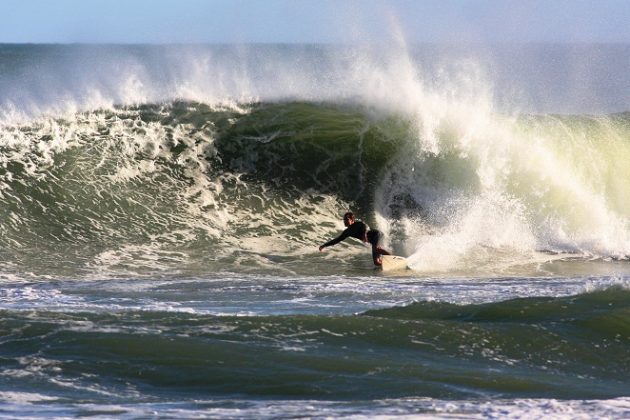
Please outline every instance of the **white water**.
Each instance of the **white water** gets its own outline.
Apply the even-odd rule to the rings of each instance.
[[[223,54],[216,51],[175,51],[169,48],[142,54],[127,50],[89,52],[40,63],[18,77],[20,70],[0,80],[3,162],[22,162],[29,176],[21,179],[23,187],[48,176],[56,155],[89,143],[105,126],[115,135],[100,141],[101,146],[124,149],[102,154],[102,165],[76,165],[61,189],[79,198],[67,214],[85,216],[81,192],[93,187],[92,180],[106,178],[106,188],[129,185],[136,193],[134,182],[152,180],[160,159],[171,159],[162,153],[167,135],[189,147],[180,164],[191,182],[183,186],[171,181],[159,185],[164,195],[130,194],[144,212],[123,211],[92,219],[104,237],[116,239],[134,228],[133,224],[120,227],[130,216],[148,219],[165,230],[135,244],[116,240],[91,253],[92,242],[70,244],[85,249],[71,274],[54,274],[58,264],[65,268],[73,256],[67,240],[53,243],[64,258],[47,261],[43,245],[55,234],[73,238],[72,223],[60,233],[39,237],[51,221],[8,218],[2,229],[15,226],[14,252],[2,262],[1,310],[25,315],[25,323],[14,328],[31,328],[29,313],[70,314],[68,330],[111,333],[126,326],[98,325],[80,318],[86,312],[107,315],[132,311],[160,311],[198,315],[343,315],[377,308],[431,300],[463,304],[501,301],[518,297],[567,296],[618,286],[628,288],[627,262],[605,261],[628,253],[629,156],[627,131],[604,116],[596,117],[597,129],[584,129],[553,116],[527,124],[497,106],[507,98],[482,62],[463,60],[441,73],[436,62],[431,71],[411,60],[403,48],[383,57],[364,50],[347,51],[322,64],[305,52],[302,61],[273,50],[261,61],[247,48]],[[342,245],[324,254],[317,253],[315,238],[293,237],[287,245],[280,227],[295,212],[295,203],[277,203],[256,213],[221,202],[222,183],[208,177],[206,153],[211,153],[213,137],[199,138],[185,126],[142,123],[129,116],[103,124],[98,108],[181,99],[238,107],[253,100],[283,100],[288,98],[365,104],[378,122],[383,115],[402,114],[413,124],[406,147],[396,156],[377,193],[374,218],[396,246],[408,252],[418,276],[431,272],[431,277],[380,277],[369,269],[356,268],[369,251],[353,245]],[[135,418],[162,415],[170,417],[395,417],[486,417],[551,418],[628,417],[628,398],[600,400],[513,399],[488,401],[444,400],[423,397],[360,401],[259,399],[203,398],[175,389],[161,399],[144,394],[135,383],[121,390],[103,387],[97,375],[79,372],[76,380],[56,380],[56,363],[34,352],[3,373],[19,388],[2,390],[0,409],[17,418],[78,416]],[[227,225],[269,227],[271,234],[226,238],[215,254],[201,252],[201,258],[239,254],[225,264],[239,273],[208,275],[208,265],[198,267],[178,246],[194,242],[196,229],[218,239]],[[308,196],[296,205],[305,213],[291,226],[316,226],[314,236],[333,234],[340,229],[340,201],[328,196],[313,209]],[[47,362],[54,385],[66,389],[67,393],[29,384]],[[395,216],[398,195],[404,195],[422,207]],[[172,196],[188,208],[165,212],[157,207]],[[537,104],[544,110],[567,98],[554,97]],[[132,328],[159,333],[150,322],[138,322]],[[25,206],[39,208],[37,199],[18,196]],[[572,260],[538,250],[558,251],[582,258]],[[22,243],[24,235],[33,233],[34,243]],[[42,345],[66,346],[55,338]],[[190,277],[182,267],[203,273]],[[78,191],[65,190],[80,179]],[[96,188],[96,197],[107,197],[107,192]],[[607,106],[625,102],[610,97]],[[28,271],[41,260],[41,271]],[[49,116],[65,115],[61,124]],[[109,200],[93,202],[97,210]],[[269,197],[261,193],[256,200],[262,203]],[[12,172],[6,171],[3,180],[9,183]],[[59,203],[48,203],[49,213]]]
[[[411,266],[420,273],[448,271],[470,272],[481,266],[484,272],[500,272],[516,266],[557,258],[550,253],[592,258],[626,258],[630,253],[630,145],[627,128],[602,115],[573,121],[550,116],[529,120],[511,115],[529,103],[519,79],[507,81],[502,71],[513,68],[514,56],[501,62],[488,49],[465,51],[455,48],[434,48],[439,54],[414,53],[401,41],[386,51],[364,47],[165,47],[147,48],[121,47],[51,47],[42,54],[24,47],[25,61],[16,60],[0,81],[1,142],[9,153],[3,162],[21,161],[34,177],[52,165],[54,155],[78,144],[77,139],[96,136],[103,123],[95,113],[77,117],[76,112],[181,99],[237,108],[253,101],[303,100],[361,104],[371,111],[375,120],[393,114],[408,118],[412,127],[406,147],[394,157],[376,196],[373,217],[398,250],[410,256]],[[190,202],[187,224],[216,236],[247,215],[231,213],[220,201],[221,183],[207,178],[206,156],[212,153],[212,138],[196,139],[183,125],[167,133],[189,147],[186,170],[195,183],[183,192],[182,202]],[[123,161],[109,176],[121,183],[155,171],[155,159],[162,158],[166,134],[160,125],[123,121],[107,122],[113,136],[124,138],[130,161]],[[310,244],[289,247],[271,243],[269,238],[240,238],[238,246],[254,252],[305,254]],[[337,222],[340,203],[330,199],[309,217],[309,225]],[[574,55],[530,87],[539,93],[548,88],[548,96],[558,100],[548,83],[573,64]],[[151,249],[132,247],[101,255],[103,266],[123,263],[127,255],[150,254]],[[394,214],[400,197],[407,197],[421,209]],[[578,98],[562,83],[568,110],[579,108]],[[62,127],[49,117],[60,114],[77,123]],[[620,60],[611,61],[611,84],[617,84]],[[35,129],[27,139],[15,121]],[[273,227],[273,218],[261,218],[256,223]],[[539,109],[549,107],[548,97],[539,100]],[[54,140],[31,142],[49,134]],[[609,54],[617,56],[628,52],[622,48]],[[280,214],[290,214],[288,202]],[[137,162],[134,157],[139,154],[147,159]],[[515,101],[505,106],[513,92]],[[601,97],[591,103],[602,104]],[[609,101],[618,104],[619,96]],[[610,91],[602,87],[593,91]]]
[[[626,121],[609,117],[507,116],[497,112],[490,90],[491,85],[474,66],[466,67],[468,78],[459,77],[434,91],[426,86],[409,59],[394,64],[399,78],[382,77],[378,80],[391,82],[371,91],[370,100],[407,115],[415,124],[416,132],[410,134],[409,146],[392,159],[389,171],[377,194],[375,209],[381,230],[408,238],[402,251],[408,254],[412,269],[425,272],[472,268],[491,263],[495,269],[541,258],[540,252],[572,254],[587,258],[627,258],[630,253],[630,170],[630,134]],[[405,200],[414,202],[413,208],[401,218],[395,213]],[[395,98],[386,92],[398,93]]]

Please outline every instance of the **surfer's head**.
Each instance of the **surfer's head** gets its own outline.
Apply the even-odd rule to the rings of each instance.
[[[344,224],[346,227],[349,226],[354,223],[355,219],[353,214],[352,212],[348,212],[344,214],[343,218]]]

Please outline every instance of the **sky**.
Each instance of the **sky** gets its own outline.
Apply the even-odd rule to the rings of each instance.
[[[565,43],[598,42],[630,43],[630,0],[330,0],[0,0],[0,43],[310,43],[385,42],[400,35],[409,42],[488,43],[519,42],[556,42]]]

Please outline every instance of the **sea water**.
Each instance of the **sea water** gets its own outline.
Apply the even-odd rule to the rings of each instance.
[[[0,415],[7,417],[201,417],[224,418],[348,417],[429,417],[620,418],[630,416],[630,116],[629,48],[623,45],[379,46],[256,45],[250,46],[184,46],[2,45],[0,53]],[[342,232],[341,214],[349,210],[385,234],[388,249],[408,257],[410,270],[388,274],[373,270],[369,249],[351,239],[319,253],[318,246]]]

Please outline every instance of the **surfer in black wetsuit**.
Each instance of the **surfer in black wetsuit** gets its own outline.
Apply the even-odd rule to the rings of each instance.
[[[359,239],[365,243],[370,243],[372,247],[372,255],[374,264],[378,266],[382,265],[381,255],[391,255],[389,252],[383,249],[381,243],[384,235],[378,230],[370,230],[364,222],[355,220],[353,213],[349,212],[344,215],[343,221],[346,228],[338,237],[326,243],[319,247],[320,252],[327,247],[332,246],[342,241],[348,237],[353,237]]]

